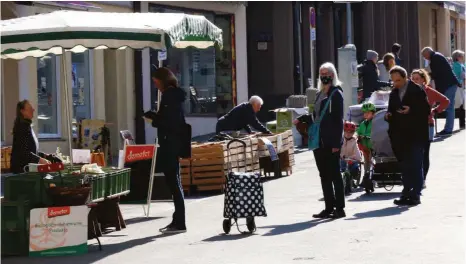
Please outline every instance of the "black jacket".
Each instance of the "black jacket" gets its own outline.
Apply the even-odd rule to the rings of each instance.
[[[320,116],[324,115],[321,120],[320,127],[320,139],[321,137],[320,146],[322,148],[341,148],[343,141],[343,112],[344,106],[343,93],[342,88],[338,86],[339,87],[331,87],[328,92],[325,99],[320,103]],[[326,113],[321,113],[326,103],[329,99],[328,97],[336,88],[337,90],[330,99],[331,100]],[[319,93],[316,98],[323,95]],[[314,121],[316,116],[315,111],[314,110]]]
[[[360,69],[360,74],[362,74],[363,84],[363,98],[367,98],[370,97],[373,92],[379,90],[383,87],[390,86],[389,82],[380,81],[378,76],[377,67],[373,61],[367,60],[363,63],[363,64]]]
[[[429,133],[428,120],[431,112],[431,108],[428,102],[426,93],[423,88],[409,80],[407,89],[402,101],[399,98],[399,89],[393,89],[390,95],[389,103],[387,112],[391,113],[391,117],[387,120],[389,123],[389,128],[388,132],[394,153],[399,161],[402,159],[402,153],[404,152],[405,148],[410,146],[414,143],[423,143],[429,141]],[[402,114],[397,112],[397,110],[402,109],[403,106],[408,106],[410,109],[408,114]]]
[[[181,88],[169,88],[162,93],[159,111],[157,113],[151,112],[144,115],[152,120],[152,126],[158,129],[157,132],[160,148],[157,157],[158,160],[168,158],[179,158],[181,150],[185,144],[190,144],[190,138],[189,141],[183,138],[183,131],[185,123],[186,125],[183,107],[183,103],[186,98],[186,94]]]
[[[24,119],[15,120],[15,124],[13,130],[13,141],[11,157],[11,171],[16,174],[25,172],[24,167],[30,163],[39,163],[40,158],[32,154],[33,152],[41,157],[45,157],[45,154],[38,152],[38,147],[35,142],[31,125],[32,121]]]
[[[447,88],[456,85],[460,85],[455,75],[451,66],[448,62],[446,58],[441,53],[437,52],[431,53],[430,64],[431,74],[432,78],[435,82],[435,86],[436,90],[443,94],[444,94]]]
[[[238,131],[244,128],[248,133],[252,133],[251,126],[255,129],[263,133],[270,133],[270,131],[260,123],[250,103],[243,103],[238,105],[231,110],[225,115],[218,119],[216,131],[218,133],[224,131]]]

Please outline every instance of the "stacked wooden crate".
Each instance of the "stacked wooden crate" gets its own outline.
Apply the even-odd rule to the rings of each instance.
[[[246,138],[245,141],[247,145],[246,150],[246,162],[243,146],[239,143],[235,142],[231,144],[229,151],[227,148],[227,142],[204,143],[204,144],[193,143],[192,148],[192,155],[191,159],[185,159],[181,160],[181,172],[182,184],[185,191],[189,190],[194,186],[196,190],[200,191],[213,190],[223,190],[223,186],[230,166],[233,171],[259,171],[258,145],[257,140],[253,143],[254,139]]]
[[[268,139],[273,145],[280,157],[282,157],[280,162],[282,170],[287,172],[291,174],[292,168],[295,164],[294,155],[294,143],[292,131],[289,130],[282,133],[274,135],[268,136],[261,136],[258,138],[259,142],[258,152],[260,158],[270,157],[270,154],[265,144],[263,144],[261,139],[264,138]],[[283,158],[284,154],[288,156],[288,158]]]
[[[6,172],[10,170],[11,155],[12,149],[11,147],[4,147],[2,148],[1,149],[1,170],[2,172]]]

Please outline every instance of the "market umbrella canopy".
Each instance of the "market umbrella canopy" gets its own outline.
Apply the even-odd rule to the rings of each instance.
[[[222,30],[217,27],[203,16],[174,13],[116,13],[73,11],[55,11],[55,12],[1,21],[1,58],[22,59],[26,57],[41,57],[48,53],[62,54],[62,48],[76,52],[81,52],[89,48],[94,49],[119,49],[129,47],[135,49],[142,49],[148,47],[156,49],[165,49],[171,46],[178,48],[185,48],[191,46],[198,48],[206,48],[212,46],[216,43],[222,48]]]

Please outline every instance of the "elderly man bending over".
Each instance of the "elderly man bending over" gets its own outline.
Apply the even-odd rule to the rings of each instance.
[[[249,101],[250,102],[243,103],[235,107],[229,112],[220,118],[219,119],[216,126],[216,133],[219,134],[224,131],[238,131],[244,128],[250,135],[252,132],[251,127],[263,133],[270,134],[272,133],[260,123],[256,116],[256,113],[259,112],[263,104],[263,100],[258,96],[252,96]]]

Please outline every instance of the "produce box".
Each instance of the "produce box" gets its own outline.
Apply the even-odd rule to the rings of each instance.
[[[111,196],[115,196],[127,194],[130,190],[130,181],[131,169],[114,169],[104,168],[106,180],[105,187],[105,197]]]
[[[11,156],[12,148],[12,147],[5,147],[1,148],[1,170],[2,172],[11,170],[10,169]]]
[[[29,201],[25,200],[15,201],[10,201],[2,200],[1,205],[1,237],[2,235],[1,252],[2,255],[27,255],[29,243],[29,215],[31,207]]]

